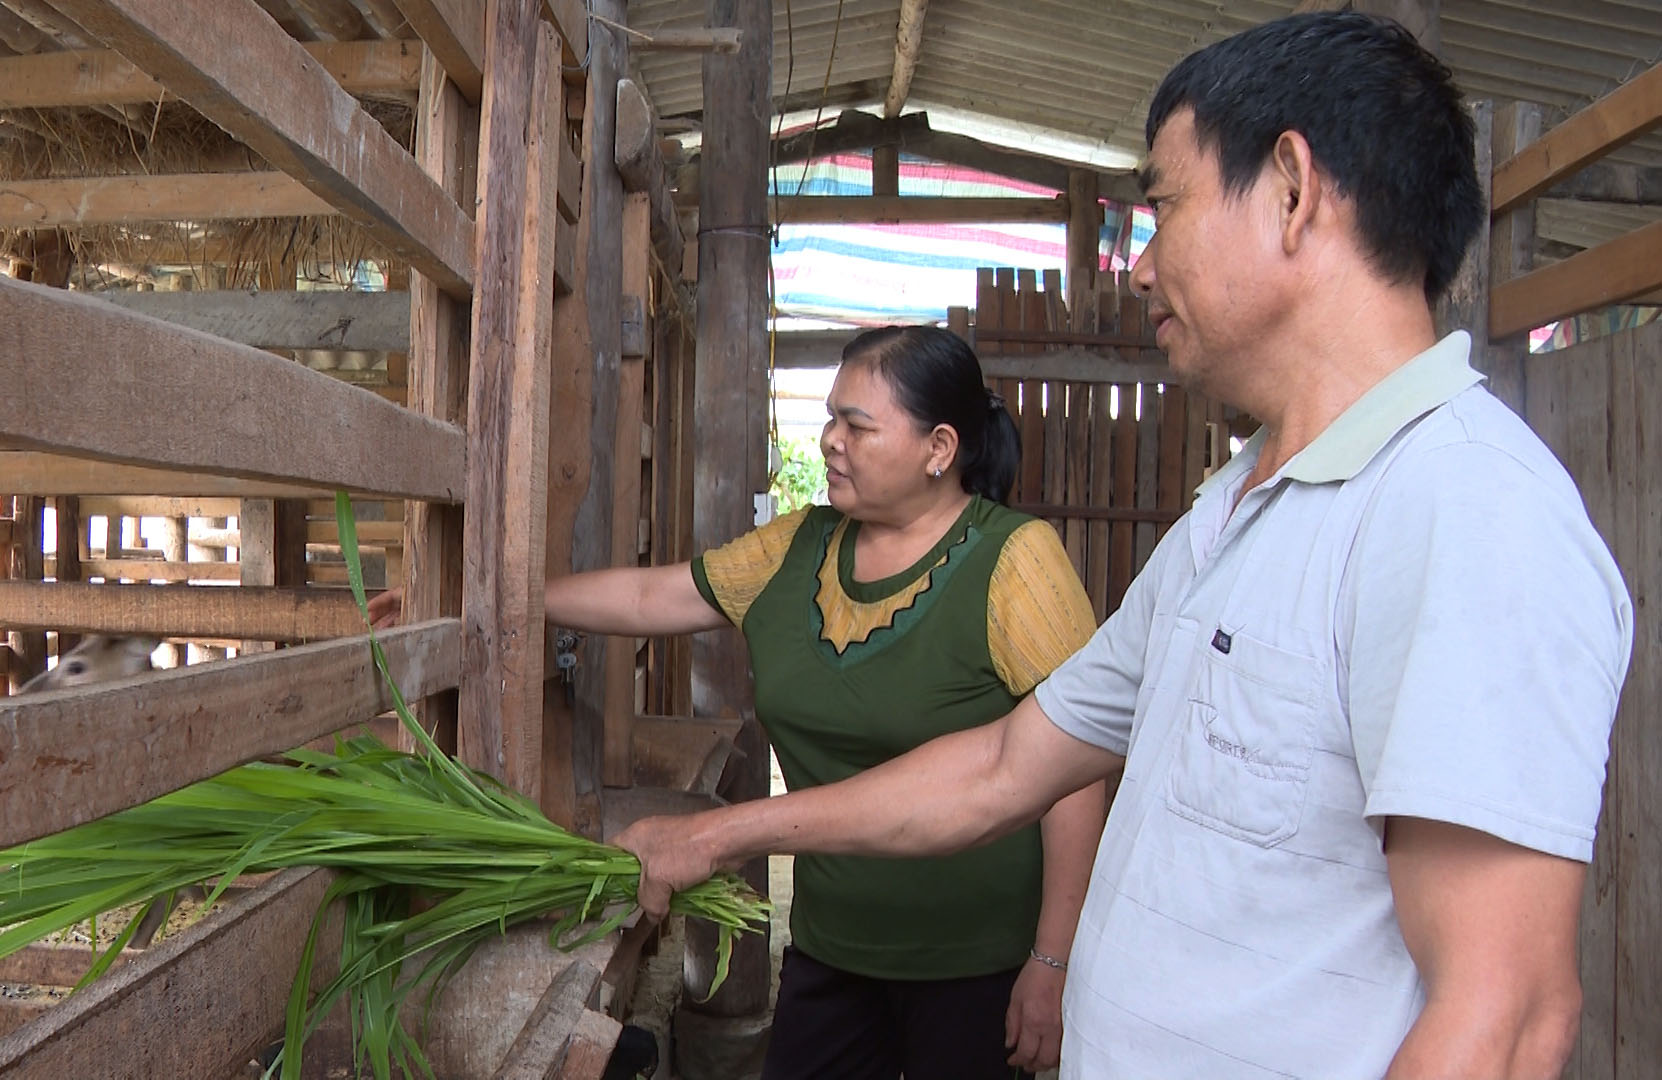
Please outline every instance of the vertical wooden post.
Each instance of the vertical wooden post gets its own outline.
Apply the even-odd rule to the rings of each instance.
[[[83,527],[79,510],[79,498],[72,496],[58,496],[53,499],[55,526],[56,569],[54,577],[61,582],[73,582],[82,580],[80,556]],[[62,656],[80,641],[80,635],[61,632],[57,635],[58,655]]]
[[[548,576],[605,568],[612,562],[613,468],[620,354],[623,184],[615,163],[617,81],[627,67],[626,36],[597,20],[590,22],[587,82],[582,119],[584,175],[576,233],[572,291],[555,304],[549,479],[550,489],[545,557]],[[551,816],[590,836],[600,836],[608,639],[592,635],[584,641],[572,684],[550,682],[544,693],[545,779],[556,787],[545,805]],[[621,0],[596,0],[589,9],[603,19],[623,24],[626,14]]]
[[[411,324],[407,401],[413,411],[451,423],[464,422],[468,354],[466,309],[424,274],[410,272]],[[406,622],[457,616],[461,613],[463,508],[413,500],[405,503],[403,607]],[[478,116],[430,53],[424,50],[417,110],[416,155],[426,172],[468,212],[473,209],[477,162]],[[415,703],[416,717],[442,747],[453,753],[456,746],[457,693],[452,690]],[[400,726],[397,745],[408,752],[414,749],[414,738]]]
[[[899,196],[899,147],[894,141],[874,146],[872,152],[872,186],[871,195],[876,196]]]
[[[694,540],[698,550],[709,549],[752,527],[758,465],[765,466],[762,432],[754,426],[753,386],[766,364],[768,226],[766,212],[773,12],[764,0],[706,0],[706,26],[741,28],[744,40],[738,55],[708,53],[703,60],[704,174],[724,182],[701,184],[697,322]],[[749,935],[735,944],[730,978],[715,996],[698,1004],[713,977],[714,935],[703,924],[689,923],[685,972],[691,1009],[726,1016],[752,1016],[768,1008],[769,961],[766,935]],[[750,694],[746,657],[736,630],[695,637],[693,652],[694,712],[706,716],[742,716],[750,710]],[[742,753],[724,795],[732,801],[768,796],[769,760],[765,738],[754,723],[746,723],[738,741]],[[758,858],[743,869],[752,886],[767,891],[766,860]]]
[[[611,565],[638,566],[641,471],[640,449],[645,367],[645,357],[621,358],[615,426]],[[608,642],[604,720],[603,780],[607,786],[626,787],[633,785],[631,745],[635,708],[636,645],[633,638],[614,638]],[[622,216],[621,282],[623,295],[638,300],[644,319],[650,320],[651,239],[650,234],[650,198],[645,192],[626,196]],[[643,327],[644,335],[650,341],[650,325]]]
[[[1097,333],[1097,311],[1100,238],[1103,216],[1097,173],[1093,170],[1070,169],[1068,175],[1069,222],[1067,226],[1067,265],[1065,282],[1071,330],[1076,333]],[[1069,426],[1068,503],[1090,505],[1090,447],[1094,396],[1107,394],[1107,387],[1075,384],[1067,388]],[[1071,518],[1065,524],[1064,539],[1068,553],[1083,578],[1088,575],[1087,557],[1097,558],[1089,553],[1089,523]]]
[[[558,40],[541,18],[537,0],[491,0],[486,9],[486,66],[481,125],[482,167],[475,251],[482,279],[498,281],[502,287],[480,290],[473,305],[468,411],[469,447],[463,553],[463,667],[459,697],[458,754],[470,764],[493,774],[534,801],[539,800],[542,775],[543,611],[550,336],[553,297],[558,125],[563,109]]]

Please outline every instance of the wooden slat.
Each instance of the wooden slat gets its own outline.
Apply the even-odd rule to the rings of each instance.
[[[1105,507],[1110,505],[1113,471],[1113,422],[1110,412],[1112,386],[1104,385],[1091,386],[1090,506]],[[1096,618],[1099,623],[1109,614],[1110,529],[1107,522],[1092,521],[1087,530],[1087,562],[1085,580]]]
[[[559,46],[552,27],[539,21],[537,0],[502,0],[488,8],[486,28],[490,66],[485,83],[481,125],[479,264],[507,271],[505,286],[482,291],[473,306],[468,401],[467,513],[464,521],[463,612],[465,652],[469,676],[460,689],[457,754],[537,802],[541,789],[545,555],[551,324],[556,212],[553,177],[563,114],[563,81],[558,77]]]
[[[390,696],[373,666],[366,637],[355,637],[168,671],[84,688],[0,700],[0,725],[10,732],[13,750],[0,760],[0,847],[8,847],[70,827],[177,789],[251,759],[281,752],[391,709]],[[380,637],[394,678],[408,697],[420,696],[457,683],[460,670],[460,629],[456,620],[437,620],[387,631]]]
[[[234,582],[241,579],[238,564],[219,562],[189,562],[164,559],[130,559],[88,559],[80,561],[82,575],[86,578],[127,579],[138,581],[219,581]],[[46,576],[55,578],[59,576],[56,558],[47,558],[46,563]]]
[[[175,471],[31,451],[0,451],[0,472],[8,489],[20,494],[45,495],[78,495],[87,497],[83,514],[124,514],[130,516],[235,516],[237,500],[242,497],[277,497],[322,496],[327,490],[262,480]],[[160,508],[170,504],[190,506],[227,505],[230,509],[217,512],[190,510],[183,513]]]
[[[397,292],[247,290],[171,292],[133,290],[93,293],[99,299],[163,321],[196,329],[238,343],[266,349],[353,350],[408,352],[410,294]]]
[[[996,303],[986,322],[995,327],[1021,327],[1021,309],[1015,269],[1010,267],[998,267],[994,273]],[[1022,384],[1016,379],[1005,375],[995,382],[996,389],[1003,397],[1020,433],[1022,422]],[[1017,478],[1012,487],[1012,497],[1018,496],[1022,490],[1022,470],[1018,468]],[[1025,371],[1025,358],[1018,355],[1016,359],[1016,371]],[[1025,455],[1026,447],[1024,438],[1022,450]],[[981,319],[978,312],[978,334]]]
[[[481,99],[485,58],[485,0],[391,0],[470,104],[478,104]]]
[[[356,533],[359,543],[368,546],[402,546],[404,525],[402,520],[394,521],[356,521]],[[307,522],[305,528],[305,543],[339,545],[339,527],[337,522],[331,520]]]
[[[0,278],[0,322],[10,327],[10,346],[0,352],[0,437],[14,446],[129,462],[453,502],[463,491],[464,437],[458,429],[408,412],[373,396],[268,353],[123,311],[80,294]],[[273,403],[282,402],[283,423],[272,423]]]
[[[1067,503],[1066,485],[1068,462],[1067,427],[1067,398],[1066,383],[1050,380],[1043,384],[1047,405],[1044,417],[1044,467],[1043,496],[1045,501],[1060,504]],[[1065,328],[1067,314],[1061,295],[1061,273],[1054,269],[1046,269],[1042,276],[1045,326],[1054,329]],[[1053,519],[1051,524],[1061,532],[1063,523],[1058,519]]]
[[[969,223],[1064,223],[1068,218],[1068,204],[1065,198],[1050,199],[1011,197],[821,196],[782,196],[769,202],[769,214],[777,214],[778,222],[790,224]]]
[[[271,1033],[280,1030],[303,943],[333,875],[322,869],[298,868],[281,873],[268,883],[151,949],[137,962],[126,964],[0,1041],[0,1075],[19,1078],[87,1076],[221,1077],[241,1069]],[[318,989],[338,969],[339,919],[333,919],[319,937],[313,986]]]
[[[189,174],[8,181],[0,191],[0,229],[28,229],[185,220],[198,222],[304,216],[329,216],[337,212],[334,206],[284,173],[263,171],[242,173]]]
[[[99,49],[35,53],[0,59],[0,109],[80,107],[103,105],[153,104],[172,99],[159,84],[113,50]],[[325,41],[304,43],[302,47],[346,92],[356,95],[383,95],[416,90],[422,51],[411,42],[399,40]]]
[[[1184,490],[1186,430],[1188,415],[1185,393],[1181,387],[1167,385],[1160,397],[1159,430],[1159,451],[1157,489],[1157,506],[1164,511],[1180,515],[1188,500]],[[1163,536],[1166,530],[1162,526],[1156,535]]]
[[[1159,397],[1153,384],[1142,384],[1139,388],[1141,396],[1141,413],[1137,421],[1138,456],[1136,474],[1136,507],[1143,510],[1155,510],[1158,506],[1158,483],[1160,468],[1160,436]],[[1155,523],[1139,523],[1135,526],[1134,541],[1134,573],[1140,573],[1152,551],[1156,540],[1157,529]]]
[[[161,637],[243,639],[296,643],[342,637],[362,632],[362,619],[350,594],[333,591],[247,587],[231,589],[217,587],[133,585],[0,581],[0,626],[64,630],[76,633],[148,634]]]
[[[1557,263],[1495,286],[1490,296],[1489,327],[1491,338],[1502,338],[1572,315],[1592,310],[1662,288],[1662,221],[1656,221]]]
[[[1019,498],[1032,502],[1042,501],[1045,472],[1045,418],[1043,400],[1043,382],[1025,376],[1020,383],[1020,421],[1021,454]],[[1016,272],[1019,325],[1028,330],[1046,329],[1046,317],[1043,298],[1037,290],[1036,272],[1029,268],[1018,268]],[[1035,344],[1026,347],[1030,353],[1042,352],[1042,346]]]
[[[385,247],[459,296],[471,295],[473,276],[473,224],[464,213],[370,115],[252,0],[200,0],[163,4],[134,0],[57,0],[58,9],[140,67],[221,127],[362,226]]]
[[[1662,120],[1662,65],[1656,65],[1610,92],[1504,162],[1496,163],[1491,193],[1491,212],[1498,215],[1512,208],[1578,170],[1583,165],[1626,144]]]

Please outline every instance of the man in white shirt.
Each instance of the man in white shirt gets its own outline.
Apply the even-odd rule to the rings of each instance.
[[[1481,387],[1463,333],[1436,340],[1430,304],[1446,289],[1485,210],[1472,163],[1472,130],[1447,72],[1396,25],[1347,12],[1280,19],[1193,54],[1168,76],[1151,104],[1146,184],[1158,231],[1132,274],[1173,368],[1185,382],[1262,420],[1262,431],[1204,487],[1095,638],[1001,722],[948,737],[844,783],[686,818],[643,821],[619,839],[643,858],[642,904],[661,912],[669,892],[754,853],[792,851],[918,855],[967,847],[1037,818],[1054,800],[1124,765],[1070,960],[1062,1060],[1065,1079],[1557,1077],[1574,1043],[1580,1003],[1575,945],[1579,902],[1600,803],[1609,733],[1631,645],[1631,610],[1620,575],[1561,466],[1522,422]]]

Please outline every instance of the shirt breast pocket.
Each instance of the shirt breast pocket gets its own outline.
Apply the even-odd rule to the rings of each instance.
[[[1220,635],[1199,650],[1183,705],[1167,796],[1170,811],[1228,836],[1264,847],[1278,845],[1299,831],[1315,750],[1317,695],[1321,665],[1316,659],[1273,646],[1240,632]],[[1226,641],[1227,653],[1217,646]]]

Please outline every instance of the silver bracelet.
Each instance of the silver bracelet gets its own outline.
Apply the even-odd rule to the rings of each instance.
[[[1030,948],[1030,958],[1059,971],[1066,971],[1068,967],[1067,962],[1037,951],[1036,948]]]

